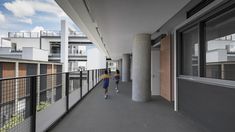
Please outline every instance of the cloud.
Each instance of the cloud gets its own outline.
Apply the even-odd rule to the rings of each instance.
[[[28,18],[23,18],[18,21],[29,24],[32,24],[32,19]]]
[[[4,3],[4,7],[8,10],[12,12],[14,15],[14,16],[18,17],[22,17],[31,16],[35,14],[35,10],[34,9],[30,3],[26,1],[22,1],[16,0],[17,1],[9,2]]]
[[[36,4],[33,4],[33,6],[36,11],[43,12],[51,13],[57,15],[59,17],[65,17],[66,15],[60,7],[54,2],[42,2],[36,1],[38,2],[33,2]]]
[[[4,23],[5,21],[5,17],[0,11],[0,23]]]
[[[4,3],[4,7],[8,10],[12,12],[16,17],[27,17],[35,15],[36,12],[41,12],[54,14],[58,16],[59,17],[65,17],[66,15],[60,7],[53,1],[44,1],[26,0],[14,0],[16,1],[8,2]]]
[[[32,32],[39,32],[45,30],[44,27],[40,26],[38,26],[34,27],[31,31]]]

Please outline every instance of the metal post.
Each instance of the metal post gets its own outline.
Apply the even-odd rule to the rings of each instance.
[[[80,72],[80,96],[82,99],[82,69]]]
[[[66,83],[65,86],[66,84],[65,88],[66,102],[66,110],[68,113],[69,109],[69,73],[66,73],[66,81],[65,79]]]
[[[87,70],[87,87],[89,93],[89,70]]]
[[[94,86],[94,70],[92,70],[92,89]]]
[[[37,98],[37,91],[36,93],[37,87],[37,77],[35,76],[31,77],[30,78],[30,89],[31,87],[30,91],[31,103],[30,107],[31,105],[30,113],[31,113],[30,115],[32,116],[31,125],[31,132],[36,132],[36,114]]]
[[[95,81],[96,85],[98,81],[98,70],[96,68],[95,73],[96,71],[95,79],[96,83]]]
[[[98,68],[97,72],[98,70],[98,74],[97,78],[98,82],[100,81],[99,76],[100,78],[100,70]]]
[[[205,24],[204,22],[200,22],[199,25],[199,39],[198,37],[199,41],[198,39],[199,45],[199,51],[200,51],[199,55],[199,59],[198,63],[199,61],[198,68],[198,73],[200,77],[205,77],[206,75],[206,59],[205,61],[206,55],[206,51],[207,49],[205,41]]]

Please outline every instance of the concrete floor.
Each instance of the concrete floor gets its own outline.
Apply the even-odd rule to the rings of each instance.
[[[111,81],[110,89],[109,93],[110,95],[109,99],[105,100],[103,96],[103,88],[99,85],[64,118],[56,127],[51,130],[53,132],[209,132],[201,126],[190,119],[177,112],[173,112],[173,106],[169,103],[160,97],[153,97],[153,101],[146,103],[138,103],[131,101],[131,83],[120,83],[120,93],[116,94],[114,90],[115,85],[113,81]]]

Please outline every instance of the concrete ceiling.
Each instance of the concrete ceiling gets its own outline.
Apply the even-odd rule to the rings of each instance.
[[[56,0],[57,2],[62,8],[80,28],[99,48],[103,50],[105,54],[114,59],[120,57],[124,53],[132,53],[132,48],[133,38],[135,34],[142,33],[149,33],[151,34],[161,27],[165,23],[187,4],[191,0],[85,0],[85,2],[82,0]],[[99,33],[96,31],[98,26]],[[101,39],[102,36],[103,42]]]

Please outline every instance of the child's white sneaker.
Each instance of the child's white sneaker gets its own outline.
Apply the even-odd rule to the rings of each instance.
[[[107,99],[108,97],[108,95],[105,95],[104,98]]]
[[[119,93],[119,90],[117,88],[116,93]]]

